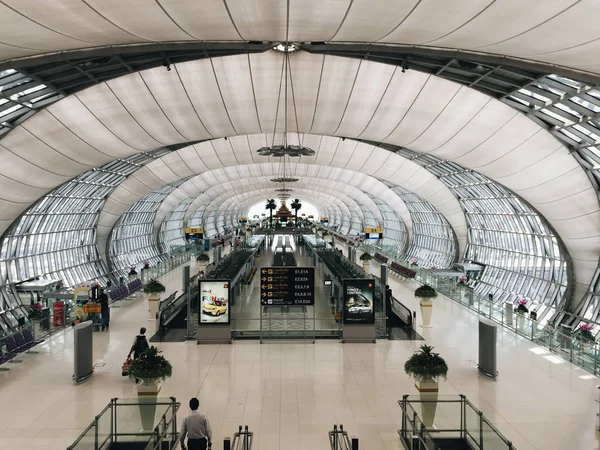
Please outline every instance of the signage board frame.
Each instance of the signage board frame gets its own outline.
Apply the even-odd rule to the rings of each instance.
[[[344,279],[342,295],[343,321],[344,324],[375,324],[375,319],[374,301],[375,297],[375,280],[371,278],[363,279]],[[370,307],[370,312],[366,309]],[[352,288],[352,292],[348,291]]]
[[[231,280],[225,279],[200,279],[198,282],[198,301],[199,307],[198,322],[199,326],[209,325],[230,325],[231,319]],[[215,320],[203,320],[209,317],[217,319]],[[225,312],[221,313],[223,306],[226,308]],[[225,289],[227,297],[222,294]],[[215,295],[213,295],[212,289],[215,289]],[[203,291],[203,288],[208,288],[208,290]],[[202,295],[205,291],[208,295]]]

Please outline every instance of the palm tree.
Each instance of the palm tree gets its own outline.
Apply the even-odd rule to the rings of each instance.
[[[298,210],[300,210],[302,206],[302,205],[299,199],[294,199],[290,206],[295,212],[295,225],[297,228],[298,224],[297,222],[298,218]]]
[[[277,207],[275,200],[276,199],[267,199],[267,202],[265,208],[269,210],[270,210],[270,214],[269,219],[270,226],[272,229],[272,219],[273,213],[272,213]]]

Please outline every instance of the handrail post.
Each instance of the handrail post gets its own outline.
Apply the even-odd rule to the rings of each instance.
[[[478,410],[479,417],[480,421],[480,431],[479,429],[480,435],[480,443],[479,450],[483,450],[483,414],[482,412]]]
[[[98,450],[98,416],[96,416],[94,420],[95,423],[94,428],[95,439],[94,450]]]

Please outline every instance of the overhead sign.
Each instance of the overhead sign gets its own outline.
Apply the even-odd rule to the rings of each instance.
[[[315,290],[314,283],[314,267],[265,267],[260,270],[261,291],[260,296],[262,305],[314,305]]]
[[[190,234],[199,234],[203,233],[203,228],[199,227],[195,227],[193,228],[187,228],[185,229],[185,233]]]
[[[323,223],[327,223],[329,222],[328,217],[321,217],[320,222]]]
[[[377,228],[365,228],[365,233],[367,234],[371,233],[382,234],[383,232],[383,228],[379,227]]]

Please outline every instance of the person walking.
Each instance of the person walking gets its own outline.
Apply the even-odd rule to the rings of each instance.
[[[99,292],[98,301],[101,307],[102,325],[102,330],[108,330],[110,321],[110,309],[109,304],[108,297],[104,290],[105,289],[100,288]]]
[[[146,336],[145,337],[146,328],[142,327],[139,334],[135,337],[134,342],[127,356],[126,361],[130,360],[131,353],[133,353],[133,360],[138,359],[143,352],[149,348],[149,345]],[[137,377],[135,380],[136,384],[140,381]]]
[[[149,344],[145,335],[146,331],[146,327],[142,327],[139,334],[135,337],[134,342],[128,354],[128,358],[132,353],[134,354],[133,358],[136,359],[146,350],[149,348]]]
[[[212,438],[212,434],[209,422],[205,415],[198,411],[199,405],[199,400],[195,397],[189,400],[189,406],[192,412],[184,419],[180,433],[180,437],[181,449],[186,450],[185,439],[187,435],[187,450],[203,450],[210,449],[212,445],[211,438]]]

